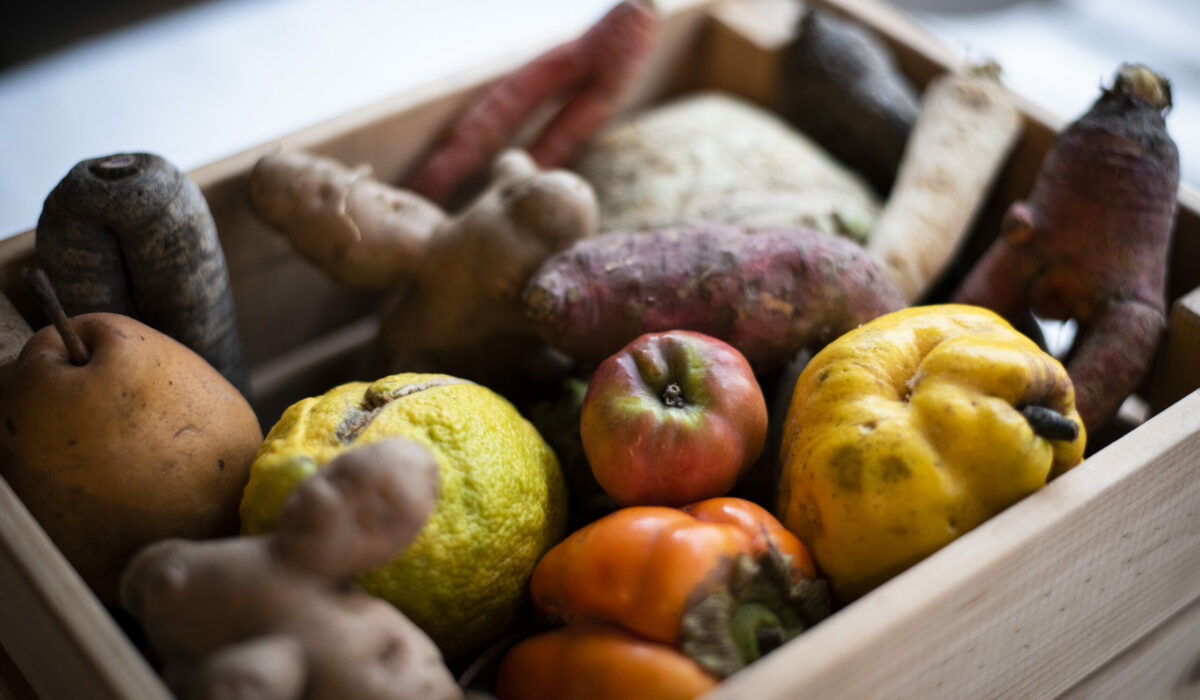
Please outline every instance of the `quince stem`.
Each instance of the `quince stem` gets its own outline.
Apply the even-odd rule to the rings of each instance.
[[[1029,423],[1034,433],[1048,440],[1073,442],[1078,436],[1079,428],[1076,422],[1052,409],[1043,406],[1027,405],[1019,410]]]

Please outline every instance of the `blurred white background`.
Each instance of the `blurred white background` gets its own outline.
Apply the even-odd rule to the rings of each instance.
[[[581,31],[615,0],[390,0],[212,0],[190,3],[51,50],[35,40],[55,16],[55,2],[37,3],[39,17],[7,22],[7,47],[23,38],[39,49],[28,56],[7,57],[0,72],[0,238],[33,227],[47,193],[77,160],[119,151],[152,150],[187,170],[433,80]],[[1200,184],[1200,55],[1193,43],[1200,24],[1200,1],[1186,0],[904,0],[918,20],[969,57],[999,59],[1009,86],[1067,120],[1083,112],[1121,61],[1145,62],[1173,78],[1176,106],[1167,123],[1183,153],[1184,181]]]

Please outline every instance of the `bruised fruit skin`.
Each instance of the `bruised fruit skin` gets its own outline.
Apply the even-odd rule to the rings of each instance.
[[[592,376],[581,410],[580,433],[585,453],[598,483],[620,505],[678,505],[726,494],[762,451],[767,425],[766,402],[748,363],[736,349],[715,338],[687,331],[645,334],[603,362]]]
[[[2,474],[62,552],[104,603],[116,604],[117,579],[129,558],[142,546],[165,537],[206,538],[236,534],[238,527],[238,502],[262,435],[257,419],[244,397],[201,357],[178,342],[129,317],[105,312],[72,317],[71,324],[91,355],[85,364],[73,365],[61,335],[50,325],[34,334],[19,355],[0,403],[0,440],[6,453]]]
[[[783,523],[802,540],[842,600],[856,598],[966,532],[1082,461],[1086,435],[1075,407],[1072,385],[1064,366],[987,309],[959,304],[909,308],[877,319],[833,342],[810,361],[796,383],[783,434],[778,512]]]

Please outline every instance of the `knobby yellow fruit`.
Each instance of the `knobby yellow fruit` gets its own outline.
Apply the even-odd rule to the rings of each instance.
[[[842,601],[856,598],[965,533],[1081,461],[1086,443],[1082,422],[1075,409],[1073,388],[1064,366],[994,313],[979,307],[951,304],[912,308],[885,315],[839,338],[813,357],[797,381],[786,420],[781,451],[782,470],[778,508],[783,523],[803,541]]]
[[[250,534],[270,530],[288,495],[300,481],[344,451],[394,436],[410,437],[431,448],[440,468],[441,494],[433,514],[410,547],[388,564],[359,576],[358,581],[367,591],[393,603],[435,640],[446,656],[452,656],[501,632],[514,617],[530,575],[540,556],[561,538],[565,526],[566,494],[557,458],[536,430],[506,399],[482,386],[444,375],[399,374],[371,383],[355,382],[336,387],[320,397],[307,398],[291,406],[269,432],[255,458],[241,506],[243,532]]]

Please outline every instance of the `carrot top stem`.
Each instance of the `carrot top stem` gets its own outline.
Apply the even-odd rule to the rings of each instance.
[[[1172,108],[1170,80],[1141,64],[1122,64],[1117,72],[1111,92],[1127,98],[1136,98],[1146,102],[1157,110],[1164,113]]]
[[[26,267],[23,272],[24,277],[35,293],[44,311],[49,317],[62,338],[72,365],[81,366],[89,363],[91,353],[75,331],[61,304],[47,275],[40,267]]]
[[[980,63],[969,66],[966,71],[968,75],[987,78],[999,81],[1002,74],[1002,67],[996,60],[989,59]]]

